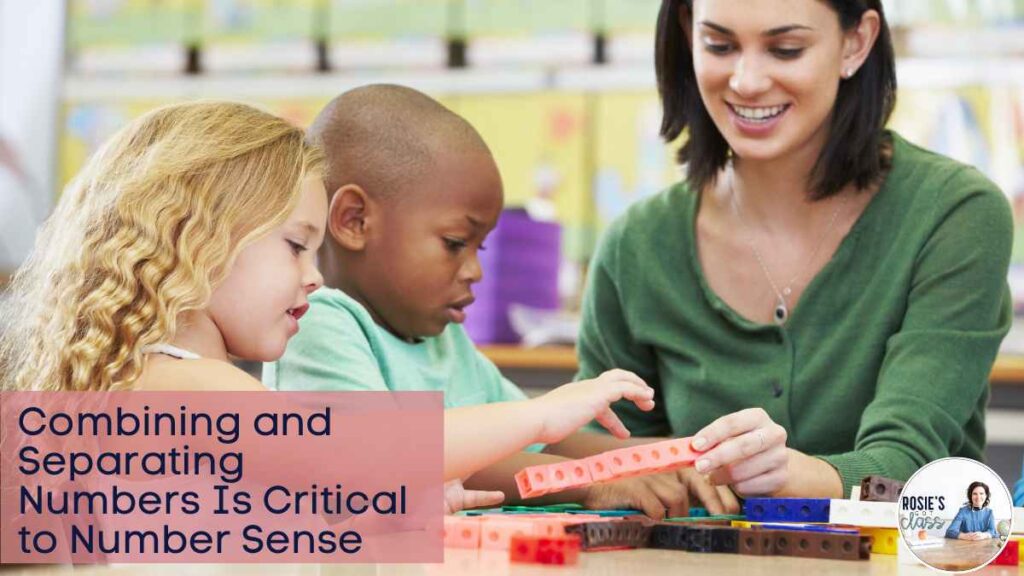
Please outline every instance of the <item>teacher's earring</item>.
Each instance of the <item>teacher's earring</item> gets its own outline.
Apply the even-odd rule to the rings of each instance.
[[[843,78],[845,79],[849,79],[853,76],[854,72],[854,70],[853,69],[848,67],[843,72]]]

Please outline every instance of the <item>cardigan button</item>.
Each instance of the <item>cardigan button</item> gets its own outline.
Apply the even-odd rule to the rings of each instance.
[[[771,380],[770,385],[772,390],[772,394],[774,398],[779,398],[783,395],[784,391],[781,384],[778,380]]]

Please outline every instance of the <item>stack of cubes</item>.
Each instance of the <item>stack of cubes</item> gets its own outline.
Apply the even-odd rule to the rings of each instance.
[[[664,472],[692,465],[699,455],[690,448],[690,438],[680,438],[633,447],[614,450],[586,458],[553,464],[528,467],[516,474],[515,478],[521,497],[526,498],[587,486],[594,483],[635,476]]]

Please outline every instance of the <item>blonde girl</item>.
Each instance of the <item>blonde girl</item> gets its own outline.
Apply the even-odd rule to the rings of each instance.
[[[15,277],[3,314],[7,330],[0,340],[0,375],[5,389],[94,391],[125,390],[266,390],[258,381],[230,364],[229,357],[268,362],[279,358],[307,308],[306,296],[323,284],[313,258],[323,240],[327,210],[322,151],[304,140],[302,131],[279,118],[246,105],[226,102],[198,102],[158,108],[125,127],[102,147],[64,193],[53,215],[42,228],[34,253]],[[631,373],[613,370],[591,380],[569,384],[533,400],[457,409],[445,413],[445,476],[449,481],[466,476],[533,442],[557,442],[594,418],[620,437],[629,435],[608,405],[625,397],[647,411],[653,407],[653,390]],[[449,489],[449,508],[499,501],[501,494],[463,493],[456,482],[455,502]]]
[[[246,379],[226,361],[230,355],[257,360],[277,358],[297,326],[307,294],[322,283],[312,255],[322,236],[326,199],[320,179],[323,163],[321,150],[305,142],[303,132],[280,118],[241,103],[198,102],[168,106],[152,111],[121,130],[98,151],[64,193],[53,215],[43,226],[34,252],[15,278],[4,314],[8,329],[0,343],[5,388],[48,390],[103,390],[207,387],[212,378],[227,387]],[[197,362],[172,362],[174,356],[201,357]]]

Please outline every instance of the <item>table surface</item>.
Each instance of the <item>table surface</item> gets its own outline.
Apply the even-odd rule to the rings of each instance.
[[[732,554],[704,554],[650,549],[588,553],[581,554],[579,565],[569,567],[558,567],[509,563],[507,551],[485,551],[448,549],[444,564],[422,565],[367,565],[327,564],[287,565],[278,564],[226,565],[128,565],[93,567],[80,567],[74,571],[79,576],[134,574],[139,573],[156,576],[207,575],[212,576],[246,574],[265,575],[414,576],[467,576],[596,575],[619,576],[632,573],[637,576],[680,576],[688,574],[713,574],[717,576],[779,576],[789,574],[827,574],[831,576],[864,575],[878,576],[895,575],[932,575],[937,573],[921,565],[900,565],[895,556],[874,554],[868,561],[825,560],[788,557],[760,557]],[[0,574],[33,576],[67,574],[65,567],[18,568],[12,571],[0,569]],[[1024,566],[989,566],[974,573],[986,576],[1018,576],[1024,573]]]
[[[946,539],[941,547],[927,548],[916,550],[917,557],[930,565],[943,570],[958,571],[970,570],[985,563],[994,557],[999,551],[999,540],[969,541]]]
[[[528,348],[516,345],[485,345],[480,347],[481,351],[500,368],[509,369],[527,369],[576,371],[577,361],[574,348],[570,346],[548,346],[533,348]],[[992,371],[990,379],[992,384],[1024,386],[1024,356],[999,355]]]

